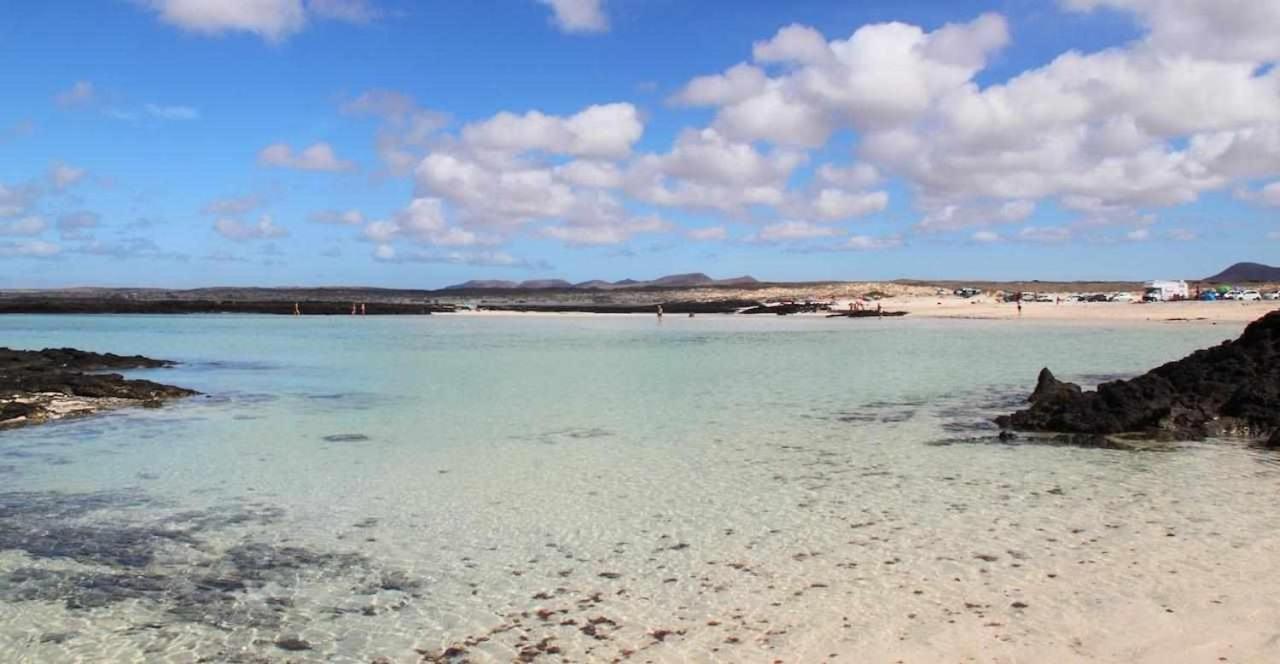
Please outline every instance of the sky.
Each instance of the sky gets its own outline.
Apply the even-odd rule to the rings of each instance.
[[[433,288],[471,279],[641,279],[692,271],[781,281],[891,279],[1135,279],[1204,277],[1236,261],[1280,262],[1280,2],[1231,0],[503,0],[50,0],[0,3],[0,289],[78,286],[354,285]]]

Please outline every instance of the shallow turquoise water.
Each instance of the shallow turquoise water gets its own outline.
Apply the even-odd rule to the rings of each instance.
[[[1280,481],[1271,458],[1234,443],[1205,443],[1162,454],[937,442],[984,435],[988,418],[1024,396],[1042,365],[1085,383],[1142,370],[1239,334],[1239,326],[1157,324],[1106,326],[1022,322],[701,317],[363,317],[142,316],[76,317],[0,316],[0,344],[15,347],[65,346],[178,360],[180,367],[134,374],[199,390],[206,395],[157,410],[131,410],[0,434],[0,456],[10,534],[50,523],[52,543],[79,533],[55,527],[91,524],[109,545],[120,528],[145,559],[123,563],[107,552],[23,545],[0,553],[0,660],[187,661],[254,656],[324,661],[411,660],[462,643],[471,659],[505,661],[546,637],[571,661],[609,659],[628,649],[655,660],[813,660],[839,651],[962,651],[951,631],[973,597],[996,597],[986,615],[1009,613],[1011,592],[1054,614],[999,619],[1004,649],[1066,647],[1050,626],[1074,620],[1083,640],[1107,645],[1124,636],[1090,620],[1091,602],[1040,584],[1065,556],[1090,554],[1067,572],[1093,584],[1100,602],[1155,606],[1240,581],[1227,565],[1173,590],[1148,564],[1203,566],[1209,559],[1273,551],[1270,499]],[[241,585],[193,591],[188,580],[212,574]],[[304,638],[313,649],[292,653],[275,644],[283,635]],[[1159,545],[1137,570],[1121,552]],[[154,589],[130,589],[127,575],[152,577]],[[1086,541],[1069,554],[1045,539]],[[326,441],[333,434],[359,434],[368,440]]]

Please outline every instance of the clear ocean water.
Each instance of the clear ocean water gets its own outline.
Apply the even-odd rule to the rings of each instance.
[[[0,662],[337,661],[897,661],[1273,661],[1280,652],[1278,457],[1229,440],[1192,443],[1165,451],[1133,452],[994,442],[988,419],[1025,398],[1041,366],[1086,384],[1135,373],[1237,335],[1241,326],[1176,323],[1063,325],[1026,322],[719,317],[504,317],[0,316],[0,344],[21,349],[61,346],[179,360],[180,367],[131,374],[200,390],[204,397],[0,433]]]

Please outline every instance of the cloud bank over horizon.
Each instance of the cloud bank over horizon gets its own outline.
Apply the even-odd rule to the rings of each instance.
[[[227,58],[271,70],[241,95],[222,83],[203,90],[176,81],[166,66],[136,87],[110,68],[36,78],[47,92],[0,116],[0,152],[12,152],[0,174],[0,253],[9,265],[76,264],[112,283],[150,263],[197,265],[192,281],[283,279],[407,284],[451,281],[468,269],[511,270],[577,278],[713,268],[782,277],[910,276],[888,267],[966,274],[966,258],[983,263],[987,276],[1020,276],[1031,267],[1066,276],[1131,270],[1136,255],[1165,270],[1181,266],[1176,253],[1224,263],[1280,249],[1280,39],[1280,5],[1239,0],[1063,0],[1045,16],[1001,15],[974,3],[938,5],[932,21],[794,22],[778,7],[769,33],[726,30],[715,53],[742,53],[741,59],[690,54],[689,62],[618,63],[632,81],[628,85],[565,86],[590,67],[610,81],[609,61],[650,45],[639,6],[617,16],[602,0],[535,0],[501,25],[523,40],[508,45],[529,84],[451,59],[438,64],[472,76],[455,97],[421,85],[408,69],[376,69],[383,56],[400,54],[433,26],[467,21],[465,12],[419,15],[415,6],[368,0],[148,0],[112,10],[111,18],[171,48],[192,51],[196,71]],[[1020,26],[1033,33],[1056,20],[1096,26],[1099,36],[1049,52],[1021,44]],[[332,45],[371,36],[392,46],[370,45],[355,67],[336,61],[319,75],[310,70]],[[483,73],[506,82],[508,95],[483,83]],[[226,82],[252,75],[243,70],[215,72]]]

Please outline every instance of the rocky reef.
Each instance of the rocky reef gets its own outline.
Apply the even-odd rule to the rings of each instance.
[[[1008,430],[1088,435],[1101,438],[1116,434],[1134,434],[1150,438],[1177,439],[1198,439],[1206,437],[1251,437],[1269,446],[1280,446],[1280,311],[1274,311],[1250,324],[1240,337],[1159,367],[1133,379],[1105,382],[1092,391],[1084,391],[1076,384],[1059,381],[1047,368],[1042,370],[1028,408],[995,419],[998,426]]]
[[[128,379],[109,371],[117,370],[161,368],[173,366],[173,362],[138,356],[123,356],[82,351],[68,348],[33,351],[0,348],[0,429],[43,422],[64,417],[87,414],[105,409],[135,405],[156,406],[165,400],[195,395],[196,391],[139,379]]]

